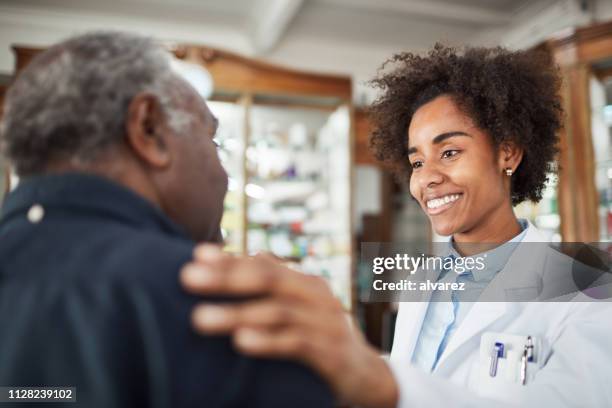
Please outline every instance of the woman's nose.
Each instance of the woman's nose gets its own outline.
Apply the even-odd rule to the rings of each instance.
[[[444,180],[444,174],[434,165],[424,165],[418,175],[419,179],[419,186],[423,189],[437,185],[441,184]]]

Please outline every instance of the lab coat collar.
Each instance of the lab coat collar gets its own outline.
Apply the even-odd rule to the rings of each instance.
[[[397,361],[411,361],[428,307],[432,292],[424,292],[419,302],[399,302],[400,312],[397,319],[391,358]],[[435,372],[440,372],[446,369],[448,360],[456,350],[479,333],[483,331],[506,313],[511,313],[511,308],[507,302],[497,301],[499,302],[476,303],[456,331],[436,367]],[[533,259],[533,250],[528,257],[524,254],[528,246],[518,247],[513,253],[504,269],[497,274],[487,289],[489,293],[485,295],[502,299],[505,294],[505,285],[495,282],[508,279],[504,277],[508,271],[518,271],[521,275],[507,283],[516,286],[533,287],[539,275],[538,267],[543,261],[545,254],[540,254],[541,259]],[[536,242],[546,242],[547,240],[532,223],[528,223],[526,233],[521,242],[525,243]],[[531,267],[523,271],[515,266],[520,260]],[[436,281],[438,271],[434,269],[428,274],[427,279]],[[446,255],[441,253],[437,255]]]
[[[512,301],[518,301],[523,297],[527,299],[533,299],[537,294],[541,284],[540,270],[542,272],[545,255],[545,251],[535,251],[531,243],[546,242],[545,237],[529,222],[525,237],[510,257],[506,265],[489,284],[480,297],[483,301],[476,302],[454,334],[439,361],[434,372],[444,371],[445,362],[460,348],[475,336],[480,334],[495,322],[499,321],[506,314],[516,313],[516,309],[509,307]]]

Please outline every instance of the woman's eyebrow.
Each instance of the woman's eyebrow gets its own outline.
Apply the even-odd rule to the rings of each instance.
[[[458,131],[451,131],[453,132],[448,132],[440,134],[433,138],[432,143],[434,144],[438,144],[449,138],[457,136],[463,136],[472,137],[472,136],[464,132]],[[408,150],[408,155],[410,155],[417,152],[419,148],[415,147],[409,147]]]

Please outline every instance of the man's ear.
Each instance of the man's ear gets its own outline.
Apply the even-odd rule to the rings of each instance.
[[[158,98],[152,94],[146,93],[140,93],[133,98],[129,104],[126,128],[126,142],[137,157],[149,165],[158,168],[165,168],[171,163],[171,157],[166,139],[168,135],[166,121]]]
[[[498,162],[499,167],[501,172],[505,172],[507,169],[511,169],[514,174],[519,165],[522,160],[524,150],[512,142],[502,142],[499,147]]]

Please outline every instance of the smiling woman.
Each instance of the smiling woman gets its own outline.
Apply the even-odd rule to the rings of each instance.
[[[412,172],[411,164],[406,160],[408,145],[406,131],[417,109],[441,95],[449,95],[460,110],[472,119],[473,123],[488,134],[493,144],[498,145],[504,141],[511,141],[522,147],[530,146],[513,180],[512,203],[517,204],[525,199],[536,200],[541,199],[542,189],[548,172],[553,170],[552,164],[556,152],[557,132],[561,125],[561,103],[558,93],[560,82],[557,69],[546,54],[533,51],[511,52],[502,48],[470,48],[459,58],[457,50],[437,44],[425,57],[410,53],[397,54],[388,63],[397,65],[395,69],[382,75],[371,83],[383,91],[383,95],[371,107],[370,114],[375,126],[371,142],[378,158],[394,166],[400,176],[409,178]]]
[[[421,106],[413,117],[407,133],[409,160],[411,166],[410,191],[429,217],[436,232],[441,235],[453,235],[456,242],[504,242],[519,234],[521,230],[512,210],[510,176],[520,164],[524,150],[511,141],[501,142],[497,148],[487,133],[476,126],[468,115],[461,111],[450,95],[442,95]]]
[[[410,53],[398,54],[390,60],[396,67],[372,82],[385,92],[370,108],[375,127],[371,142],[378,158],[393,166],[399,177],[410,181],[410,191],[429,217],[436,232],[441,235],[453,235],[457,242],[504,242],[521,232],[511,207],[525,200],[539,201],[549,173],[553,172],[558,139],[557,133],[561,124],[558,74],[547,55],[531,51],[513,52],[500,48],[468,48],[462,56],[454,49],[438,44],[424,57]]]

